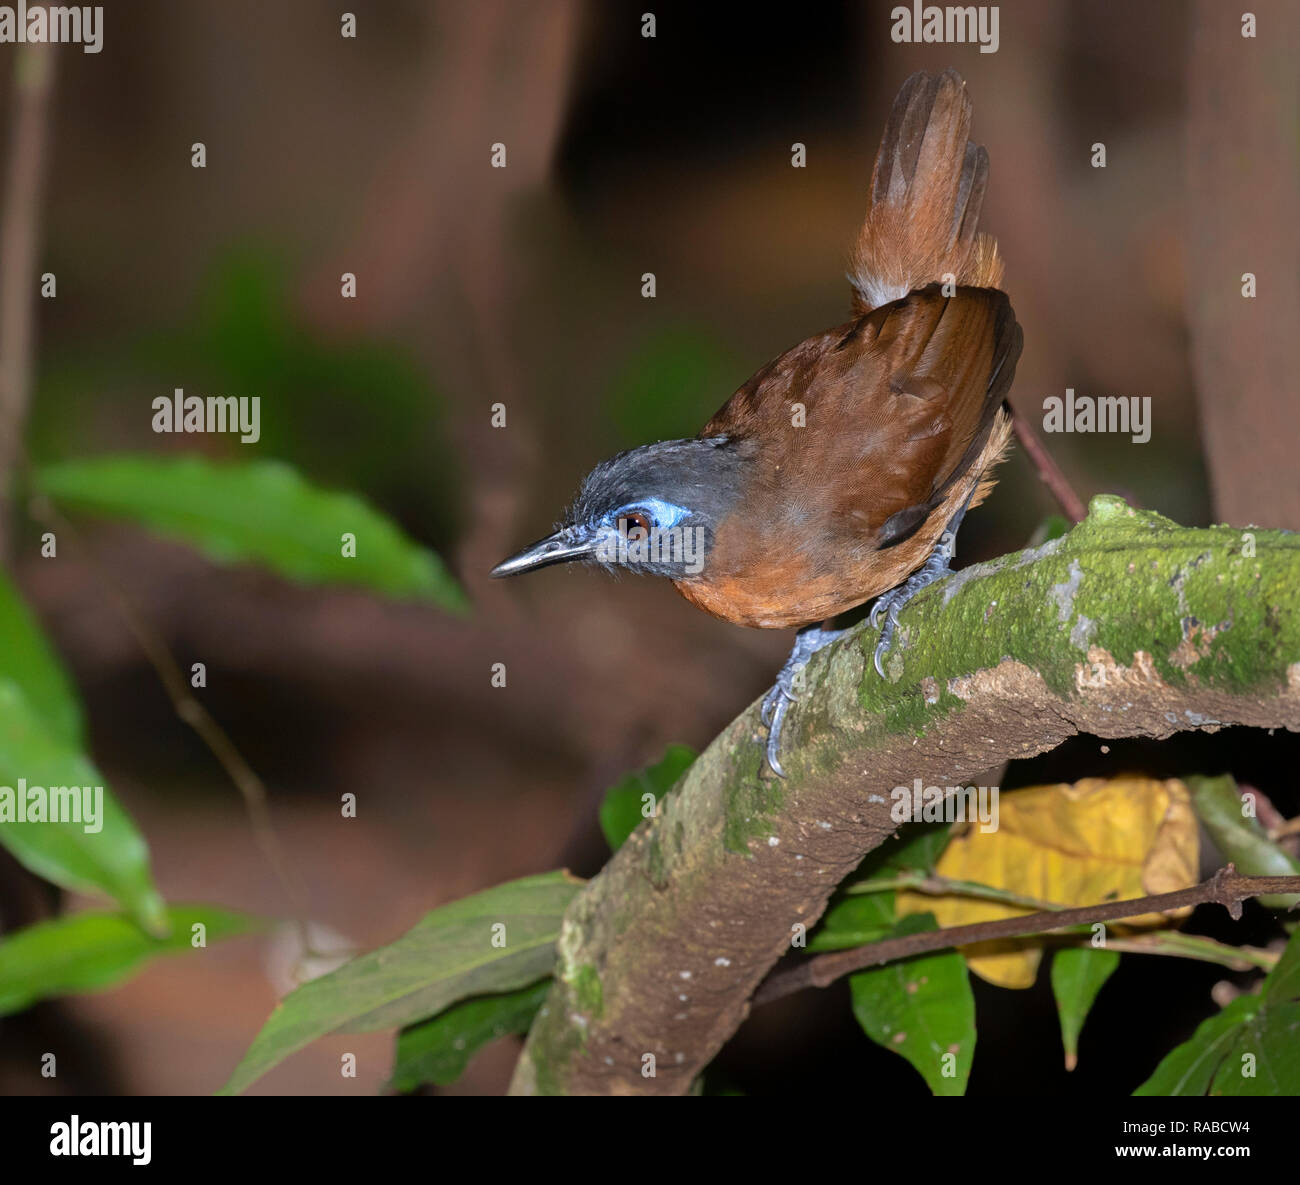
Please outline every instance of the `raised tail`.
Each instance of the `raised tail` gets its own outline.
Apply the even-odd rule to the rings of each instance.
[[[968,140],[972,110],[963,79],[951,68],[941,74],[915,73],[902,85],[888,120],[872,174],[869,207],[853,253],[850,271],[854,312],[860,316],[930,283],[954,282],[958,285],[999,288],[1004,270],[993,237],[976,232],[988,175],[989,159],[986,150]]]

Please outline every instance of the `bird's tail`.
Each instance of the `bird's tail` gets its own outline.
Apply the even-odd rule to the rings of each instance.
[[[854,312],[860,315],[902,297],[913,290],[934,282],[995,288],[1001,284],[1003,267],[994,238],[976,232],[990,164],[986,150],[968,141],[972,110],[963,79],[951,68],[939,75],[919,71],[907,79],[895,100],[872,172],[869,207],[853,254],[849,276],[853,289]]]

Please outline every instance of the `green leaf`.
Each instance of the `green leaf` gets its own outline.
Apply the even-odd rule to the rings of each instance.
[[[398,1027],[435,1015],[459,1000],[488,993],[514,991],[550,973],[554,963],[554,948],[564,911],[582,883],[566,872],[558,871],[513,881],[434,910],[394,943],[356,958],[335,971],[300,986],[280,1002],[220,1094],[239,1093],[290,1054],[327,1033],[343,1030],[356,1032]]]
[[[162,902],[153,885],[144,840],[83,752],[83,722],[80,707],[67,674],[13,585],[0,574],[0,843],[31,871],[68,889],[105,892],[134,913],[137,920],[155,935],[165,933],[167,924]],[[96,831],[86,832],[86,821],[18,821],[18,792],[29,788],[102,787],[102,811]],[[78,795],[77,808],[85,805]]]
[[[853,948],[884,939],[892,933],[895,925],[895,893],[891,890],[876,893],[847,895],[833,901],[809,937],[807,948],[810,952],[817,952]]]
[[[1264,981],[1263,994],[1267,1004],[1278,1005],[1292,1002],[1300,997],[1300,930],[1289,941],[1280,959]]]
[[[908,872],[932,873],[940,857],[952,837],[953,825],[947,822],[933,823],[916,822],[903,825],[893,837],[869,853],[860,866],[855,880],[889,878]]]
[[[170,932],[166,939],[148,935],[134,920],[123,914],[95,912],[80,913],[29,926],[0,939],[0,1015],[16,1012],[38,999],[101,990],[125,980],[147,961],[159,955],[192,950],[194,924],[206,926],[205,943],[260,929],[264,923],[251,916],[207,905],[168,906],[165,913]]]
[[[402,1030],[398,1037],[395,1063],[389,1087],[406,1093],[426,1083],[447,1085],[459,1079],[475,1052],[500,1036],[526,1033],[550,990],[552,980],[548,977],[514,992],[472,998],[455,1005],[433,1018]]]
[[[643,813],[646,806],[643,796],[652,795],[656,813],[665,797],[693,762],[697,754],[692,748],[674,743],[668,746],[662,759],[655,765],[628,775],[608,790],[599,812],[600,826],[612,850],[616,851],[642,821],[652,816]]]
[[[146,843],[125,810],[105,786],[103,776],[78,749],[58,740],[12,680],[0,677],[0,842],[29,870],[64,887],[86,892],[102,891],[119,901],[150,933],[165,935],[167,923],[163,903],[152,881]],[[56,791],[64,801],[66,821],[33,820],[29,811],[24,821],[18,821],[19,794],[37,787],[50,792],[41,798],[53,799]],[[63,795],[71,789],[90,790],[90,794]],[[48,813],[59,805],[51,800]]]
[[[1186,779],[1197,814],[1227,862],[1232,862],[1243,876],[1291,876],[1300,874],[1300,864],[1269,838],[1256,817],[1242,815],[1245,803],[1232,776],[1190,777]],[[1257,899],[1265,908],[1285,910],[1300,902],[1300,894],[1262,896]]]
[[[1290,939],[1281,959],[1265,979],[1261,991],[1262,1005],[1242,1026],[1238,1041],[1215,1075],[1211,1094],[1289,1096],[1300,1095],[1300,988],[1300,930]],[[1247,1076],[1245,1069],[1249,1063],[1254,1075]]]
[[[435,554],[415,544],[393,523],[353,495],[327,491],[311,485],[291,467],[270,460],[220,465],[198,456],[170,457],[123,455],[49,465],[38,471],[37,488],[68,508],[125,518],[193,545],[218,563],[259,563],[285,577],[304,584],[341,584],[361,587],[390,596],[427,600],[455,613],[466,610],[466,598]],[[355,536],[355,557],[343,555],[343,535]]]
[[[32,709],[40,718],[55,740],[72,748],[83,745],[83,721],[79,702],[67,674],[15,587],[0,572],[0,676],[12,680],[22,691]]]
[[[1236,1042],[1215,1073],[1210,1093],[1216,1096],[1293,1097],[1300,1094],[1300,1003],[1266,1004],[1241,1025]]]
[[[1264,981],[1259,995],[1241,996],[1199,1026],[1190,1039],[1167,1054],[1151,1077],[1134,1091],[1134,1095],[1224,1095],[1247,1096],[1300,1094],[1300,1008],[1300,932],[1292,936],[1281,959]]]
[[[930,873],[952,834],[952,824],[906,824],[890,839],[865,857],[852,880],[842,887],[810,936],[808,950],[814,952],[851,948],[884,939],[892,933],[897,920],[895,892],[891,889],[877,892],[860,892],[861,887],[873,881],[886,880],[914,872]]]
[[[924,955],[856,973],[849,978],[854,1016],[868,1036],[882,1046],[902,1055],[917,1069],[935,1095],[964,1095],[971,1067],[976,1040],[974,1000],[964,959],[955,950]],[[896,937],[936,928],[933,915],[919,914],[906,916],[893,931]]]
[[[1259,997],[1241,995],[1219,1013],[1203,1022],[1188,1041],[1178,1046],[1165,1057],[1151,1077],[1133,1092],[1135,1096],[1198,1096],[1207,1094],[1216,1072],[1236,1042],[1243,1023],[1253,1017],[1260,1005]]]
[[[1058,948],[1052,956],[1051,981],[1058,1009],[1067,1070],[1073,1070],[1077,1063],[1077,1043],[1082,1027],[1100,989],[1119,965],[1120,955],[1112,950],[1084,946]]]

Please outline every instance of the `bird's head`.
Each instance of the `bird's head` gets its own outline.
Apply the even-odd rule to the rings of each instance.
[[[498,564],[490,575],[503,578],[557,563],[578,561],[686,580],[702,573],[718,526],[734,507],[739,494],[742,451],[724,436],[655,443],[625,452],[598,464],[585,479],[575,502],[556,531]]]

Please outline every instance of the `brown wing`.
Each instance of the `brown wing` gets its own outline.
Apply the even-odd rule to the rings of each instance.
[[[826,531],[856,546],[887,547],[909,536],[978,458],[1012,378],[1023,338],[1005,294],[994,290],[960,288],[949,298],[933,284],[846,326],[801,343],[754,376],[710,421],[702,435],[729,435],[753,449],[753,504],[769,508],[772,533]]]

